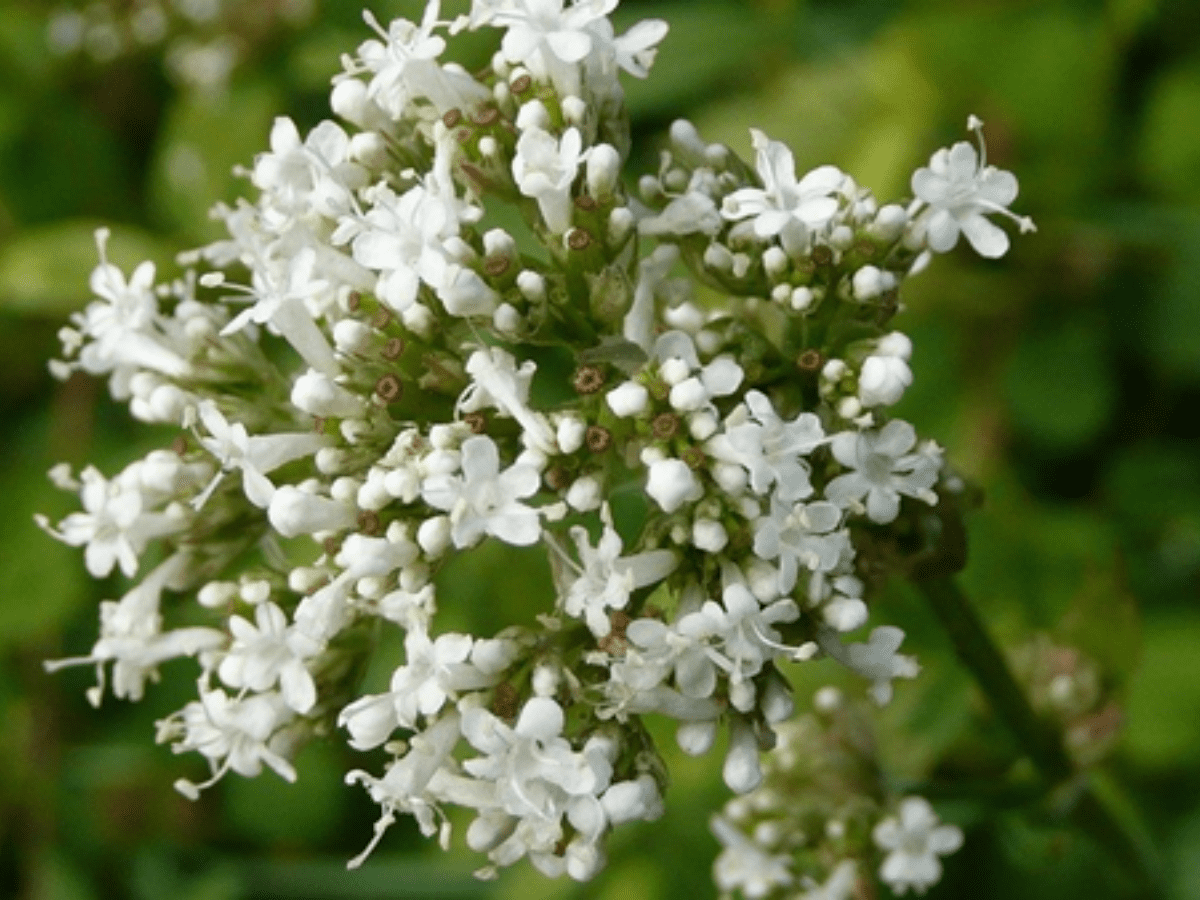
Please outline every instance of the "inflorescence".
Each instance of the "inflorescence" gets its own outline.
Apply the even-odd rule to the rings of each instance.
[[[773,809],[806,741],[820,743],[832,702],[796,720],[786,668],[826,656],[862,676],[877,704],[919,670],[896,626],[880,625],[858,640],[892,540],[908,540],[961,483],[946,473],[940,447],[888,412],[912,382],[910,339],[891,327],[901,282],[964,237],[984,257],[1002,256],[1009,238],[989,217],[1011,217],[1017,179],[985,163],[982,134],[939,151],[912,178],[913,200],[884,204],[831,164],[798,176],[790,149],[753,129],[754,165],[676,121],[658,169],[631,186],[622,178],[630,140],[619,74],[646,77],[667,24],[648,20],[618,36],[607,17],[618,0],[475,0],[470,15],[446,22],[432,0],[420,22],[379,23],[333,81],[331,119],[304,134],[281,117],[248,175],[258,199],[215,209],[230,237],[182,257],[183,275],[162,283],[148,261],[127,276],[102,256],[90,283],[97,298],[64,329],[55,373],[101,375],[138,420],[180,427],[186,438],[112,475],[57,466],[51,477],[84,507],[45,530],[84,551],[88,571],[99,579],[117,568],[136,584],[100,609],[100,638],[87,656],[50,665],[94,664],[100,683],[88,694],[138,700],[163,661],[191,656],[200,666],[197,699],[159,723],[157,741],[206,757],[210,778],[176,785],[191,798],[227,774],[296,776],[291,759],[305,741],[341,735],[357,751],[384,747],[392,757],[383,772],[350,771],[382,811],[363,860],[401,813],[448,842],[451,806],[472,811],[465,842],[487,858],[482,875],[527,857],[542,873],[588,879],[602,867],[610,829],[661,815],[667,772],[644,720],[672,718],[683,750],[704,755],[727,733],[723,777],[742,803],[713,822],[724,849],[715,871],[722,891],[847,898],[870,864],[897,892],[929,886],[962,836],[919,798],[882,797],[869,785],[823,816],[822,849],[797,856]],[[448,559],[486,543],[545,547],[554,575],[555,605],[488,636],[439,628],[436,576]],[[401,629],[406,657],[384,693],[361,694],[363,663],[380,629]],[[491,29],[500,39],[490,67],[476,75],[440,57],[459,32]],[[616,491],[635,485],[645,497],[640,522],[614,517]],[[526,223],[520,235],[496,224],[505,205]]]

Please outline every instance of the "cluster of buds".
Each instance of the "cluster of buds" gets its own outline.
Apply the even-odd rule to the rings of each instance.
[[[877,704],[919,670],[896,626],[878,625],[860,638],[886,538],[912,536],[950,488],[939,447],[887,412],[911,381],[909,339],[891,328],[901,281],[963,235],[984,256],[1000,255],[1008,239],[986,216],[1006,213],[1017,183],[961,141],[913,175],[914,200],[886,206],[832,165],[797,178],[790,150],[754,131],[755,165],[676,122],[659,171],[630,192],[622,176],[630,135],[619,74],[645,77],[667,24],[648,20],[618,36],[607,17],[618,0],[475,0],[470,15],[446,22],[432,0],[421,21],[379,24],[334,80],[331,119],[304,134],[282,117],[248,174],[258,199],[219,209],[230,238],[182,257],[183,275],[161,284],[149,262],[127,276],[103,258],[91,281],[97,298],[66,327],[56,372],[101,375],[137,419],[181,428],[181,440],[109,477],[92,468],[51,473],[84,507],[46,530],[84,551],[91,575],[141,578],[122,598],[101,605],[101,636],[89,655],[55,664],[91,663],[115,696],[136,700],[164,660],[191,656],[200,668],[197,699],[159,724],[158,741],[205,756],[211,777],[177,784],[190,797],[230,772],[254,776],[265,766],[291,780],[296,748],[319,735],[392,755],[383,772],[351,771],[382,811],[364,859],[401,812],[448,841],[450,806],[474,811],[465,842],[486,858],[483,876],[527,857],[542,873],[588,879],[602,867],[611,828],[662,814],[666,768],[644,721],[669,717],[685,752],[704,755],[726,731],[723,781],[741,795],[764,783],[762,760],[795,710],[786,668],[827,657],[859,674]],[[444,629],[438,575],[448,561],[485,544],[546,548],[553,574],[553,605],[486,636]],[[364,694],[360,683],[373,634],[402,633],[405,657],[383,692]],[[490,29],[500,38],[490,67],[476,75],[440,58],[460,31]],[[644,495],[640,520],[614,515],[614,497],[631,486]],[[719,303],[704,303],[698,285],[719,291]]]

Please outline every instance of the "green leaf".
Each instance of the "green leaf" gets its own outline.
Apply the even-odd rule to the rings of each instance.
[[[1176,251],[1174,264],[1168,269],[1161,284],[1151,297],[1148,326],[1149,349],[1154,365],[1168,375],[1195,383],[1200,381],[1200,230],[1188,235]]]
[[[1156,189],[1171,199],[1193,202],[1200,200],[1200,137],[1197,130],[1195,110],[1200,107],[1200,66],[1193,63],[1167,72],[1154,87],[1147,106],[1138,157],[1145,179]]]
[[[338,832],[349,793],[342,779],[343,769],[332,748],[327,743],[311,743],[302,750],[295,761],[299,778],[290,784],[269,771],[256,778],[228,777],[223,788],[225,820],[231,832],[262,845],[284,844],[298,846],[311,846],[327,840]]]
[[[1014,427],[1039,444],[1064,449],[1079,447],[1097,436],[1112,414],[1116,391],[1112,370],[1105,349],[1103,331],[1078,318],[1060,324],[1025,331],[1010,361],[1004,383],[1009,409]]]
[[[81,555],[77,549],[64,546],[44,533],[34,525],[33,515],[62,505],[56,491],[47,480],[45,419],[25,422],[25,428],[12,433],[22,435],[21,441],[10,449],[0,474],[0,496],[4,497],[5,515],[0,518],[0,544],[5,550],[0,556],[0,650],[43,636],[61,625],[82,600],[85,582]]]
[[[25,230],[0,251],[0,310],[28,315],[62,318],[68,313],[82,308],[90,298],[89,277],[99,261],[95,233],[102,223],[89,219],[73,219]],[[140,229],[120,225],[114,227],[108,247],[108,259],[127,273],[142,260],[151,259],[161,264],[169,262],[172,255],[165,242]]]
[[[747,69],[750,61],[762,56],[766,45],[786,34],[788,29],[780,29],[778,20],[745,6],[723,2],[688,0],[675,0],[668,3],[656,3],[652,8],[653,16],[669,22],[670,30],[661,44],[650,77],[644,80],[629,79],[625,81],[628,108],[633,119],[668,115],[707,96],[724,82],[727,87],[740,86],[743,80],[739,75]],[[617,11],[613,18],[614,26],[620,34],[646,15],[639,7]]]
[[[1148,615],[1143,625],[1144,643],[1141,665],[1132,680],[1127,703],[1128,723],[1122,747],[1129,758],[1136,764],[1149,768],[1166,768],[1197,764],[1200,759],[1200,716],[1195,715],[1200,704],[1200,615],[1190,611]]]
[[[153,159],[150,188],[152,202],[161,217],[187,234],[202,240],[223,237],[223,225],[209,219],[209,212],[217,201],[232,203],[240,196],[247,196],[254,192],[248,181],[235,175],[234,167],[252,167],[255,156],[269,148],[269,135],[275,116],[285,109],[275,89],[268,84],[255,83],[236,86],[224,94],[203,94],[196,92],[179,95],[167,115]]]

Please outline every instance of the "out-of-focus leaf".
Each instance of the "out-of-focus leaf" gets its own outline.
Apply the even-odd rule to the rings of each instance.
[[[1115,398],[1115,386],[1111,366],[1105,352],[1103,331],[1074,318],[1062,324],[1028,331],[1023,335],[1009,363],[1005,378],[1006,395],[1014,427],[1036,442],[1056,448],[1079,447],[1095,437],[1108,421]]]
[[[62,318],[69,312],[82,308],[90,298],[89,277],[99,261],[95,233],[101,222],[90,219],[73,219],[23,231],[0,251],[0,307],[8,312]],[[110,261],[128,274],[141,260],[150,259],[162,265],[170,260],[171,253],[163,241],[138,228],[119,225],[112,228],[107,252]]]
[[[234,167],[252,167],[255,156],[269,148],[269,134],[275,117],[286,108],[273,87],[263,82],[236,86],[224,94],[188,94],[179,96],[167,115],[156,149],[151,178],[151,196],[159,215],[184,233],[203,239],[223,236],[223,225],[209,220],[208,213],[217,201],[232,203],[238,196],[251,196],[254,192],[248,181],[235,175]]]
[[[144,849],[135,859],[131,877],[133,892],[136,900],[237,900],[247,896],[237,867],[227,863],[211,865],[194,874],[184,874],[168,848],[161,844]]]
[[[751,162],[749,126],[762,127],[771,138],[788,144],[794,152],[798,174],[822,164],[833,163],[853,174],[857,181],[880,193],[882,203],[907,192],[913,164],[928,157],[927,132],[936,112],[937,94],[921,70],[910,42],[902,30],[882,34],[873,46],[855,52],[782,71],[758,92],[711,106],[696,119],[705,140],[726,142]]]
[[[349,790],[343,782],[341,769],[334,753],[326,743],[315,742],[303,748],[296,761],[298,780],[290,784],[269,771],[255,778],[229,777],[223,787],[225,818],[230,831],[261,844],[317,845],[339,830]]]
[[[1191,64],[1168,71],[1155,86],[1149,101],[1139,149],[1139,163],[1148,182],[1170,199],[1193,202],[1200,198],[1200,128],[1197,123],[1195,110],[1200,107],[1200,65]]]
[[[1200,717],[1196,713],[1200,704],[1200,614],[1190,611],[1147,615],[1144,625],[1144,643],[1141,663],[1132,680],[1127,704],[1128,724],[1122,746],[1127,756],[1138,765],[1149,767],[1166,767],[1195,764],[1200,758]]]
[[[1175,260],[1152,299],[1148,324],[1149,351],[1154,365],[1168,375],[1193,382],[1200,382],[1200,241],[1198,232],[1178,248]]]
[[[94,900],[98,895],[67,857],[57,852],[50,852],[40,860],[33,873],[33,881],[26,896],[31,900]]]
[[[453,866],[441,854],[428,857],[399,856],[376,853],[359,870],[347,871],[345,859],[315,859],[276,861],[261,859],[243,865],[242,875],[249,887],[246,897],[279,897],[291,900],[395,900],[400,897],[415,900],[461,900],[491,896],[494,892],[493,884],[472,878],[470,867]]]
[[[661,44],[650,76],[647,80],[626,79],[627,106],[633,119],[656,115],[662,116],[694,104],[720,86],[735,87],[741,85],[736,75],[764,53],[765,45],[781,36],[777,21],[758,10],[717,0],[674,0],[668,3],[656,3],[648,12],[670,23],[670,30]],[[648,15],[644,6],[620,10],[612,17],[618,34]]]
[[[78,550],[60,544],[35,527],[33,514],[44,511],[55,491],[46,478],[43,424],[34,419],[27,426],[22,445],[10,448],[0,474],[0,497],[4,498],[5,513],[0,519],[0,546],[5,550],[0,556],[0,650],[16,645],[48,632],[62,624],[81,599],[84,574]]]
[[[1111,459],[1104,477],[1105,493],[1109,501],[1124,518],[1143,527],[1154,527],[1175,517],[1191,514],[1200,515],[1200,470],[1196,465],[1195,452],[1183,444],[1145,443],[1125,448]]]
[[[1196,863],[1200,858],[1200,814],[1195,813],[1188,818],[1173,832],[1169,844],[1170,855],[1174,877],[1172,897],[1176,900],[1189,900],[1200,897],[1200,867]]]

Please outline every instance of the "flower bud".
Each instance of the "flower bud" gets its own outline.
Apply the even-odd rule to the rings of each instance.
[[[605,395],[606,402],[614,414],[622,418],[626,418],[639,415],[647,409],[649,401],[649,393],[646,387],[637,382],[627,381]]]
[[[673,513],[686,502],[698,500],[703,494],[703,489],[690,467],[682,461],[673,457],[650,464],[646,491],[666,513]]]

